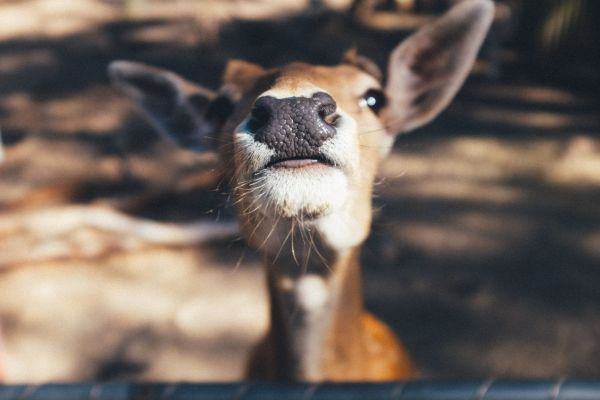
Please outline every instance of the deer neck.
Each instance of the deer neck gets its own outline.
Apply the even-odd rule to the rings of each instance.
[[[276,369],[283,380],[308,381],[316,381],[332,379],[330,372],[339,364],[353,365],[357,372],[361,367],[361,335],[362,331],[361,316],[363,311],[358,247],[343,251],[328,251],[316,248],[313,242],[313,251],[306,250],[300,252],[284,251],[276,258],[266,257],[266,261],[271,310],[271,327],[269,337],[274,353]]]

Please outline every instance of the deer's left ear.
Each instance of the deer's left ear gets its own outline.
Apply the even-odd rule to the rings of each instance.
[[[158,133],[182,147],[196,151],[202,151],[217,148],[215,137],[222,125],[232,112],[233,108],[233,101],[225,96],[219,96],[209,90],[189,82],[175,73],[135,62],[127,61],[114,61],[109,66],[109,74],[112,82],[126,94],[140,109]]]
[[[390,134],[409,131],[428,123],[446,107],[455,95],[468,75],[473,65],[480,47],[490,27],[494,13],[494,6],[492,0],[465,0],[454,7],[437,21],[421,29],[395,48],[390,57],[388,68],[388,80],[385,87],[388,103],[382,115]]]

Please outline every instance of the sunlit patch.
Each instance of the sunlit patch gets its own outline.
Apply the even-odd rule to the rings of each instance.
[[[556,162],[546,164],[544,177],[547,182],[568,186],[577,187],[586,187],[593,186],[598,187],[600,184],[600,141],[590,135],[579,135],[570,140],[564,148],[564,152]]]
[[[490,124],[507,125],[522,128],[553,129],[567,129],[573,126],[595,127],[600,122],[600,118],[594,113],[575,115],[570,112],[530,111],[519,110],[507,107],[503,108],[496,105],[492,106],[488,106],[476,104],[455,105],[454,110],[462,113],[475,121]]]
[[[553,105],[573,107],[590,105],[592,101],[570,91],[550,87],[531,85],[514,85],[482,83],[478,84],[472,84],[465,87],[464,92],[473,95],[489,99],[515,102],[524,102],[537,105]]]
[[[468,257],[488,258],[501,255],[530,236],[534,228],[533,224],[528,220],[518,217],[507,216],[497,217],[487,215],[483,213],[472,212],[455,215],[449,215],[446,221],[434,223],[426,222],[416,222],[406,223],[402,226],[395,229],[395,243],[403,243],[425,252],[431,256],[445,258],[464,258],[468,253]]]
[[[596,232],[583,238],[579,240],[579,246],[584,252],[597,259],[600,260],[600,232]]]

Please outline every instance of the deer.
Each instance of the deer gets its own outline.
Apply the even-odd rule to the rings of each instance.
[[[252,349],[246,368],[246,379],[264,381],[381,381],[413,378],[417,371],[407,349],[391,329],[364,308],[360,272],[360,250],[371,229],[373,187],[378,167],[391,150],[396,136],[415,130],[434,119],[452,100],[468,76],[493,19],[494,5],[491,0],[465,0],[397,45],[390,54],[385,76],[374,62],[350,49],[338,65],[314,65],[296,61],[276,68],[267,68],[242,60],[232,59],[226,64],[220,88],[216,92],[192,83],[174,72],[132,61],[116,60],[107,67],[111,80],[136,106],[160,135],[182,147],[194,151],[216,151],[235,207],[242,238],[262,257],[268,291],[270,323],[266,336]]]

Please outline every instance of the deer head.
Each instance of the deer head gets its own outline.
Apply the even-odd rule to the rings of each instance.
[[[304,261],[306,269],[329,275],[310,254],[310,245],[295,249],[284,243],[296,227],[308,233],[312,243],[327,262],[334,264],[365,241],[370,229],[372,187],[378,165],[389,152],[397,134],[411,131],[431,121],[447,106],[467,77],[492,20],[494,4],[489,0],[466,0],[431,25],[423,28],[398,45],[390,55],[385,76],[373,62],[353,52],[348,52],[339,65],[323,66],[297,62],[270,69],[238,60],[230,61],[225,71],[221,88],[215,93],[191,83],[173,73],[133,62],[117,61],[111,64],[109,70],[112,81],[131,97],[157,130],[167,138],[188,149],[199,151],[214,149],[219,151],[223,170],[230,182],[244,238],[264,256],[270,268],[284,275],[297,276],[298,257]],[[293,255],[296,265],[280,265],[276,261],[281,252]],[[307,284],[313,294],[317,285]],[[332,296],[326,295],[326,303],[330,305]]]

